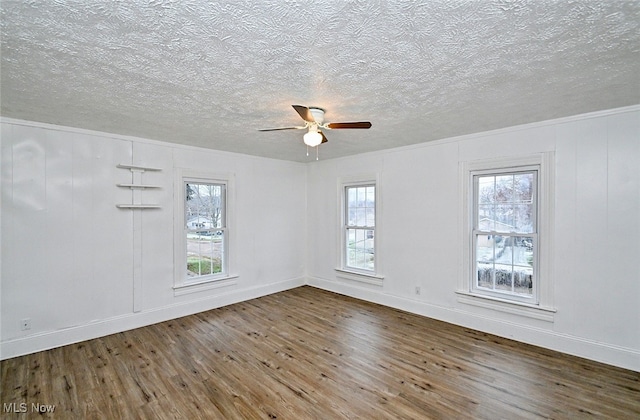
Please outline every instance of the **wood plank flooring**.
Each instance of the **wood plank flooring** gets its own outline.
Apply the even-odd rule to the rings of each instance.
[[[640,419],[640,374],[516,342],[309,287],[302,287],[175,320],[1,362],[0,401],[3,405],[3,418],[50,418],[259,419],[517,419],[540,418],[575,419],[589,418]],[[39,413],[37,403],[42,411],[55,405],[54,413]]]

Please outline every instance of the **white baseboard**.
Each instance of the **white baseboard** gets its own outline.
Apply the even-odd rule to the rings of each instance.
[[[145,326],[205,311],[279,292],[301,286],[305,284],[304,278],[297,278],[261,286],[235,290],[204,298],[196,299],[145,311],[137,312],[59,330],[41,333],[6,341],[1,343],[1,350],[2,360],[96,338]]]
[[[308,277],[306,284],[314,287],[401,310],[502,337],[615,366],[635,371],[640,372],[640,351],[584,338],[556,332],[549,329],[544,329],[505,321],[500,319],[483,316],[454,308],[449,308],[430,304],[416,300],[387,294],[375,289],[347,283],[312,277]]]
[[[236,290],[202,299],[193,300],[137,313],[133,313],[59,330],[27,336],[1,343],[2,360],[117,333],[209,310],[287,290],[307,284],[311,286],[450,323],[541,347],[640,372],[640,352],[636,350],[599,342],[556,332],[477,315],[456,309],[443,307],[411,299],[390,295],[374,289],[325,279],[311,277],[306,279],[298,278],[251,288]]]

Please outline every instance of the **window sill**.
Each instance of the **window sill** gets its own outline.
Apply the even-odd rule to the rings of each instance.
[[[383,284],[384,277],[379,275],[347,270],[340,268],[336,268],[336,277],[343,279],[361,282],[378,286],[382,286]]]
[[[520,302],[511,301],[488,296],[479,295],[464,291],[456,291],[458,302],[471,305],[522,316],[549,322],[553,322],[556,309],[542,306],[532,305]]]
[[[208,279],[196,282],[178,285],[173,287],[174,291],[174,296],[179,296],[192,293],[229,286],[237,284],[236,279],[240,276],[236,275],[231,275],[224,277],[220,277],[213,279]]]

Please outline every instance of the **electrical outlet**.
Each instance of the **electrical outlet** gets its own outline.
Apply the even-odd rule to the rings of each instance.
[[[26,318],[21,320],[21,330],[30,330],[31,328],[31,320],[30,318]]]
[[[415,293],[416,295],[420,295],[421,291],[421,290],[420,286],[416,286],[415,289]]]

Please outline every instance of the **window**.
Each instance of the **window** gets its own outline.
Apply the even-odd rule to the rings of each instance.
[[[184,207],[185,221],[184,236],[186,244],[186,282],[222,274],[226,272],[226,212],[226,183],[207,183],[188,180],[184,182],[185,193]]]
[[[338,261],[336,271],[336,277],[343,280],[356,281],[382,287],[384,277],[381,274],[381,259],[379,254],[381,225],[379,175],[371,175],[367,176],[352,176],[338,180],[339,226]]]
[[[234,178],[232,174],[222,175],[176,168],[174,183],[176,194],[174,211],[175,217],[174,232],[176,243],[174,247],[174,288],[175,296],[235,284],[236,275],[230,275],[231,270],[234,266],[233,229],[232,219],[233,213],[233,192]]]
[[[344,266],[348,269],[359,271],[375,272],[375,219],[376,215],[375,206],[376,201],[375,192],[375,184],[367,185],[352,185],[344,187],[345,207],[344,222]]]
[[[473,174],[473,229],[472,233],[474,276],[472,287],[474,292],[527,302],[537,303],[537,265],[536,261],[538,252],[537,227],[537,177],[538,171],[537,167],[515,171],[509,170],[488,173],[482,172]]]
[[[551,259],[553,254],[553,205],[554,153],[549,152],[539,154],[510,158],[503,158],[461,163],[463,213],[463,243],[462,256],[467,268],[462,271],[457,293],[460,302],[551,321],[553,320],[553,280]]]

